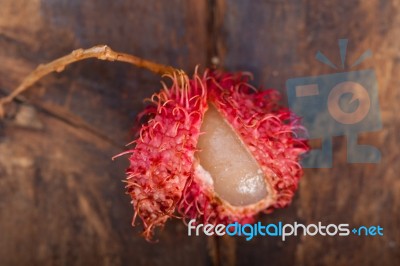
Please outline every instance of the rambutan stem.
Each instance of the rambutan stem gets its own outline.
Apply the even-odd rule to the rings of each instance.
[[[102,60],[113,61],[117,61],[129,63],[139,67],[147,69],[157,74],[164,75],[172,75],[176,73],[180,74],[184,74],[184,72],[175,68],[150,61],[128,54],[114,51],[106,45],[99,45],[88,49],[79,49],[75,50],[70,54],[59,58],[44,65],[40,65],[24,79],[20,85],[6,97],[0,98],[0,118],[4,117],[4,105],[10,102],[19,95],[31,87],[35,83],[43,77],[53,72],[62,72],[66,66],[79,61],[91,58],[96,58]]]

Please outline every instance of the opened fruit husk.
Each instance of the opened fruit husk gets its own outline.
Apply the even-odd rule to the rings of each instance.
[[[150,240],[156,227],[161,226],[171,217],[179,217],[186,220],[195,219],[200,223],[225,224],[233,222],[245,223],[253,221],[256,214],[287,206],[291,201],[303,171],[299,163],[300,155],[309,150],[305,140],[295,138],[294,133],[299,130],[303,130],[298,119],[286,108],[280,106],[280,94],[275,90],[259,91],[248,83],[249,75],[245,73],[228,73],[207,70],[201,75],[196,72],[191,79],[184,75],[168,75],[172,82],[170,87],[164,86],[163,90],[151,97],[151,105],[142,113],[150,119],[141,127],[139,136],[133,143],[134,147],[128,151],[130,164],[127,173],[127,191],[131,197],[135,213],[134,218],[140,217],[144,225],[144,236]]]

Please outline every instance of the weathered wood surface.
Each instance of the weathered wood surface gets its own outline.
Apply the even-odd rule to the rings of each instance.
[[[129,133],[135,116],[143,106],[141,101],[159,89],[159,77],[122,63],[109,63],[93,60],[68,67],[65,72],[47,77],[9,108],[9,117],[0,123],[0,265],[254,265],[400,265],[400,171],[399,146],[400,56],[400,1],[289,1],[221,1],[79,1],[1,0],[0,5],[0,89],[3,94],[9,91],[38,64],[68,53],[74,49],[105,43],[118,50],[191,71],[198,64],[207,65],[213,55],[218,56],[223,67],[230,70],[251,70],[255,75],[254,83],[283,90],[288,78],[323,74],[336,72],[313,59],[319,49],[335,62],[339,62],[337,38],[349,38],[348,57],[351,63],[365,50],[371,49],[375,55],[356,69],[374,68],[378,79],[383,128],[380,132],[362,134],[361,142],[373,144],[381,150],[383,157],[380,164],[347,164],[346,159],[346,143],[344,137],[335,138],[334,168],[306,170],[293,204],[288,208],[261,217],[262,222],[347,223],[354,225],[380,225],[384,227],[385,237],[366,238],[362,237],[293,237],[284,242],[278,239],[258,237],[248,243],[240,238],[208,239],[204,236],[188,238],[185,226],[180,221],[170,221],[158,236],[159,244],[148,243],[139,236],[140,228],[130,227],[132,210],[122,182],[127,160],[120,159],[113,162],[109,159],[122,150],[131,137]]]

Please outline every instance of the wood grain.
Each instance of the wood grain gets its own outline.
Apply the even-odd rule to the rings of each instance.
[[[111,161],[111,157],[125,150],[124,145],[132,140],[131,130],[137,113],[144,107],[142,100],[160,89],[160,78],[147,72],[122,63],[109,63],[93,60],[68,67],[65,72],[44,78],[31,92],[23,96],[36,107],[36,116],[22,104],[11,106],[9,119],[0,124],[0,229],[0,265],[188,265],[202,265],[210,263],[206,237],[188,238],[184,225],[179,221],[171,221],[157,237],[160,243],[147,243],[140,235],[141,227],[131,228],[133,211],[122,182],[127,164],[126,159]],[[2,1],[0,11],[0,86],[3,93],[12,89],[37,65],[68,53],[76,48],[105,43],[116,49],[192,71],[197,64],[205,64],[206,52],[205,45],[206,39],[205,4],[192,1],[169,1],[168,6],[157,1],[150,2],[68,1]],[[36,127],[32,120],[41,122]],[[24,113],[31,113],[24,119]]]
[[[382,225],[386,234],[382,237],[293,237],[284,242],[274,237],[257,237],[250,242],[240,238],[225,238],[188,237],[185,226],[179,221],[169,221],[164,231],[157,233],[159,243],[148,243],[140,237],[140,226],[132,228],[130,224],[133,211],[122,182],[126,159],[111,161],[111,157],[124,149],[123,145],[132,139],[130,132],[136,115],[143,107],[142,100],[160,89],[159,77],[123,63],[109,63],[93,60],[72,65],[62,73],[49,76],[9,107],[7,120],[0,122],[0,265],[378,265],[400,265],[400,159],[398,146],[400,142],[400,106],[400,1],[319,1],[315,0],[261,1],[218,0],[200,1],[156,1],[2,0],[0,9],[0,95],[8,92],[37,65],[68,53],[77,48],[106,44],[117,50],[192,71],[197,64],[206,65],[217,55],[221,67],[232,71],[242,70],[254,72],[254,84],[279,89],[285,97],[285,81],[290,78],[334,73],[338,72],[314,60],[319,49],[336,63],[340,60],[337,44],[339,38],[349,39],[347,68],[364,50],[372,49],[373,57],[353,70],[373,68],[378,80],[383,127],[381,131],[361,133],[360,141],[378,147],[383,154],[380,164],[347,164],[346,159],[346,138],[334,138],[334,165],[332,169],[307,169],[291,206],[260,218],[261,222],[348,223],[355,225]]]
[[[370,49],[374,52],[373,57],[353,70],[373,68],[376,73],[378,81],[383,128],[378,132],[360,134],[360,143],[370,144],[380,149],[383,157],[379,164],[348,164],[346,158],[346,139],[342,137],[334,138],[334,164],[332,169],[307,169],[294,202],[289,209],[277,211],[273,214],[261,218],[266,222],[302,222],[306,224],[321,222],[325,224],[334,223],[348,223],[355,226],[366,225],[380,225],[384,227],[385,233],[384,237],[368,238],[350,237],[346,238],[302,237],[291,239],[284,243],[274,238],[261,238],[248,242],[240,239],[236,245],[237,265],[394,265],[400,263],[400,178],[400,158],[398,148],[400,141],[400,120],[397,114],[400,95],[399,84],[400,26],[399,1],[349,1],[345,2],[308,0],[310,1],[227,1],[223,12],[225,16],[224,23],[220,30],[226,37],[220,41],[225,55],[220,59],[228,69],[236,70],[240,69],[251,70],[254,74],[256,84],[261,84],[265,87],[275,87],[285,93],[285,81],[290,78],[335,73],[339,72],[315,60],[316,51],[320,50],[336,64],[341,63],[337,43],[338,39],[345,38],[349,39],[346,70],[365,50]]]

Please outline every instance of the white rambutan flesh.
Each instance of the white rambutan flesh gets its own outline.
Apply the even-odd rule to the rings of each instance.
[[[205,114],[201,128],[202,135],[200,136],[197,147],[201,150],[197,154],[201,166],[212,176],[215,194],[233,206],[243,206],[256,203],[265,198],[268,194],[263,172],[258,164],[231,127],[227,123],[212,104],[209,104],[208,109]]]

